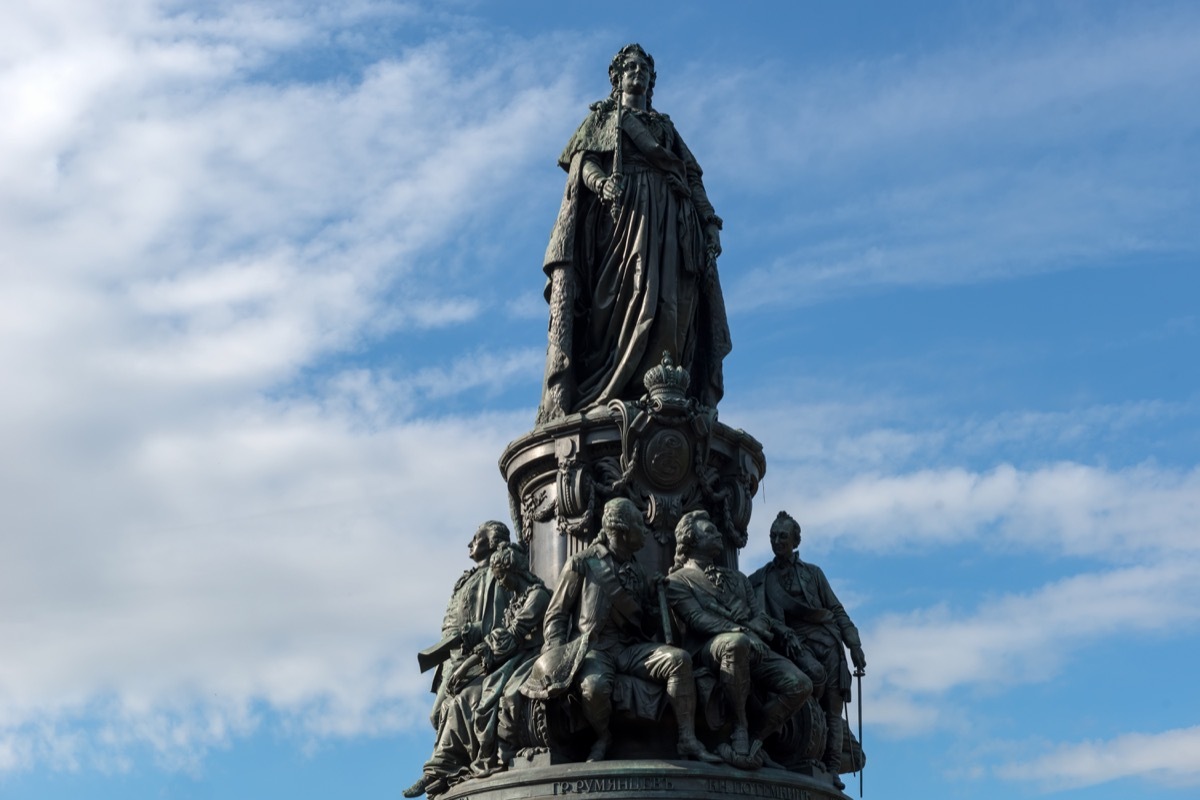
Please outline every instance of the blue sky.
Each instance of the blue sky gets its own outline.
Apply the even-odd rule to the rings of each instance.
[[[338,4],[19,0],[0,13],[0,285],[0,643],[0,798],[192,798],[394,796],[414,779],[431,746],[427,687],[412,654],[431,641],[475,525],[508,509],[496,457],[533,423],[546,338],[540,262],[565,178],[553,161],[588,105],[606,92],[606,62],[620,45],[639,40],[658,60],[657,107],[671,115],[703,166],[709,194],[726,223],[721,271],[734,339],[721,418],[764,441],[769,466],[742,564],[751,569],[767,559],[766,526],[781,508],[805,526],[804,556],[822,565],[862,631],[866,650],[866,790],[876,797],[1190,798],[1200,789],[1200,387],[1200,13],[1194,3],[1017,2],[629,4],[347,2]]]

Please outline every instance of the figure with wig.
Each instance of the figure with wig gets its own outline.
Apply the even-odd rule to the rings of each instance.
[[[443,620],[441,641],[418,655],[423,670],[436,667],[432,689],[436,694],[430,720],[436,732],[435,742],[440,743],[447,735],[446,726],[455,727],[454,716],[462,712],[453,707],[448,678],[455,673],[465,657],[502,623],[512,596],[511,591],[500,583],[489,568],[490,559],[497,550],[511,541],[511,533],[506,523],[491,519],[480,525],[468,543],[468,554],[475,564],[456,581]],[[436,764],[424,770],[422,776],[404,792],[408,798],[446,788],[445,777],[455,770],[443,769]]]
[[[546,616],[544,654],[522,691],[528,696],[551,697],[573,690],[595,738],[586,759],[599,762],[607,757],[613,740],[611,726],[617,673],[639,679],[624,684],[630,694],[622,700],[640,719],[656,719],[663,689],[677,722],[677,752],[680,757],[715,762],[721,760],[707,750],[695,735],[696,692],[691,659],[684,650],[663,643],[652,584],[634,557],[649,535],[641,511],[627,498],[615,498],[604,504],[600,533],[592,544],[569,559],[562,571]]]
[[[706,511],[694,511],[684,514],[676,526],[676,560],[666,580],[668,602],[683,631],[683,644],[696,662],[718,677],[727,712],[733,721],[730,742],[717,750],[736,766],[753,769],[764,765],[776,766],[763,749],[766,739],[776,732],[809,697],[813,687],[809,678],[787,658],[773,651],[769,644],[775,637],[771,621],[760,606],[748,578],[737,570],[717,565],[722,552],[723,538]],[[766,695],[754,731],[750,732],[749,715],[752,687]]]

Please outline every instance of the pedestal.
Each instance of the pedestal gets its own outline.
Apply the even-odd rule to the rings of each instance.
[[[637,556],[648,574],[668,572],[674,556],[674,526],[685,512],[704,508],[727,538],[725,565],[737,568],[737,551],[745,544],[753,497],[767,468],[761,444],[746,432],[717,422],[715,410],[681,399],[677,402],[614,402],[583,415],[576,414],[537,428],[507,445],[498,465],[508,485],[512,517],[522,540],[529,545],[533,571],[552,587],[567,558],[587,546],[597,534],[603,502],[614,497],[628,497],[642,510],[654,537]]]
[[[723,766],[715,766],[686,761],[646,760],[623,760],[512,769],[487,778],[469,780],[458,785],[442,796],[442,800],[559,800],[567,798],[606,800],[795,800],[846,800],[847,796],[823,779],[772,769],[765,769],[749,772]]]

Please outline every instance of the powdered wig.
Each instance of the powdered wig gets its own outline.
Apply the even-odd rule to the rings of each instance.
[[[495,520],[490,520],[481,524],[477,530],[477,534],[483,534],[494,548],[500,543],[507,543],[511,541],[511,534],[507,525],[501,521]]]
[[[713,521],[706,510],[696,510],[684,514],[677,523],[675,530],[676,549],[672,571],[680,568],[691,555],[697,539],[700,523]]]
[[[531,581],[538,581],[530,569],[528,554],[524,546],[519,544],[503,543],[493,552],[489,560],[489,565],[493,572],[500,571],[519,574]]]
[[[601,529],[597,539],[605,544],[609,543],[608,532],[639,530],[645,537],[648,533],[642,513],[632,501],[626,498],[615,498],[607,501],[602,512]]]

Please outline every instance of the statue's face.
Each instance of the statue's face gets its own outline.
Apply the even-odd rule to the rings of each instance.
[[[714,558],[720,554],[723,546],[722,536],[712,520],[702,520],[696,526],[696,537],[694,549],[697,554],[701,554]]]
[[[790,555],[798,546],[800,542],[800,534],[794,528],[790,527],[774,529],[770,532],[770,540],[773,552],[778,557],[784,558]]]
[[[621,77],[621,88],[623,92],[630,94],[645,94],[649,87],[651,73],[649,64],[643,57],[636,53],[631,53],[626,56]]]
[[[491,569],[493,576],[498,583],[506,589],[513,590],[517,588],[515,578],[512,571],[506,567],[493,565]]]
[[[621,550],[628,553],[635,553],[644,546],[645,536],[641,525],[632,524],[621,529],[614,529],[611,533],[612,538],[616,547]]]
[[[490,555],[491,551],[490,543],[486,531],[479,531],[474,535],[469,544],[469,555],[471,559],[477,562],[482,561]]]

